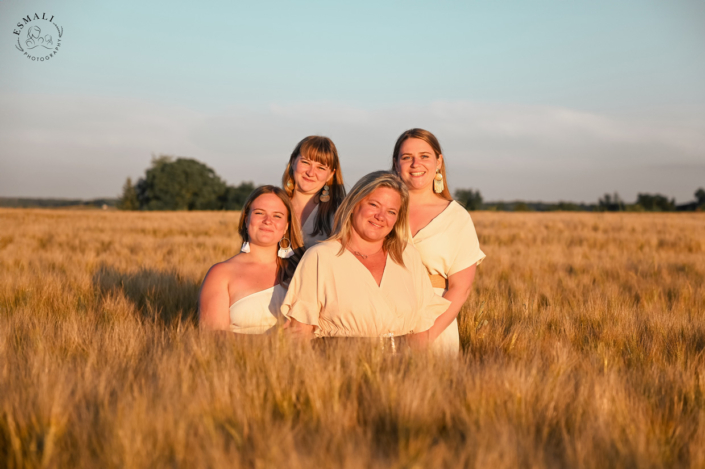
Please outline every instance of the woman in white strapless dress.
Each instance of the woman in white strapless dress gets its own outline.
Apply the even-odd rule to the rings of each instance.
[[[413,244],[420,254],[436,292],[452,302],[447,311],[437,318],[434,325],[427,331],[432,350],[453,355],[459,354],[460,344],[457,317],[471,290],[476,268],[486,256],[480,249],[479,242],[471,217],[463,207],[452,199],[446,181],[445,161],[438,141],[432,133],[422,129],[412,129],[403,133],[397,140],[393,154],[393,170],[405,183],[409,191],[409,222]]]
[[[282,186],[291,200],[294,213],[301,227],[305,247],[309,248],[321,241],[325,240],[331,235],[335,213],[345,197],[345,191],[340,164],[336,147],[329,138],[320,136],[308,136],[298,143],[292,153],[282,178]]]
[[[293,212],[289,198],[283,190],[274,186],[261,186],[250,195],[243,208],[238,229],[243,242],[239,254],[210,268],[203,282],[199,296],[199,322],[202,328],[213,330],[223,330],[241,334],[263,334],[275,327],[282,318],[280,309],[289,281],[293,275],[303,247],[298,221],[292,216]]]

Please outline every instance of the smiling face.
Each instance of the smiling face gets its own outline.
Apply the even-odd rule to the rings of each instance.
[[[441,168],[443,161],[442,155],[436,155],[431,145],[422,139],[414,138],[408,138],[401,145],[400,150],[395,163],[398,174],[402,180],[410,190],[432,190],[432,185],[437,169]]]
[[[334,171],[324,164],[311,160],[300,155],[293,161],[293,175],[296,191],[308,194],[314,194],[320,191],[326,183],[330,181]]]
[[[278,196],[272,193],[265,193],[256,198],[251,204],[247,220],[247,229],[248,241],[252,244],[263,246],[271,246],[277,244],[285,235],[288,228],[288,211],[286,206]]]
[[[402,202],[400,194],[395,190],[388,187],[378,187],[359,203],[354,207],[352,215],[352,228],[358,235],[366,241],[370,242],[383,241],[392,230],[398,218]]]

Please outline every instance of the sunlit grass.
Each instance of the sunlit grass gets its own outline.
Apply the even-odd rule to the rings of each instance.
[[[0,466],[18,467],[408,467],[705,467],[705,214],[472,213],[486,255],[460,322],[463,357],[453,362],[421,354],[391,358],[367,349],[330,350],[326,354],[296,347],[280,336],[242,340],[199,332],[193,321],[198,288],[209,265],[233,255],[239,245],[236,233],[238,213],[139,213],[0,209]]]

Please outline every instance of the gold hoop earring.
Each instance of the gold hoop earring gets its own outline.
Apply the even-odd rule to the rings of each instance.
[[[291,179],[288,179],[286,185],[287,189],[293,189],[294,186]]]

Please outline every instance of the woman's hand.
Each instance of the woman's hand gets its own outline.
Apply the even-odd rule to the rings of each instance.
[[[288,335],[297,339],[302,340],[310,340],[315,338],[314,332],[315,326],[306,324],[300,322],[293,318],[290,318],[284,325],[282,329],[287,331]]]
[[[449,286],[447,292],[442,296],[446,299],[451,301],[451,304],[445,312],[437,318],[434,324],[429,331],[431,341],[435,340],[457,317],[460,310],[469,296],[474,279],[476,268],[476,264],[449,276]]]
[[[422,350],[428,348],[431,342],[429,330],[427,330],[422,332],[410,334],[406,336],[409,347],[416,350]]]

